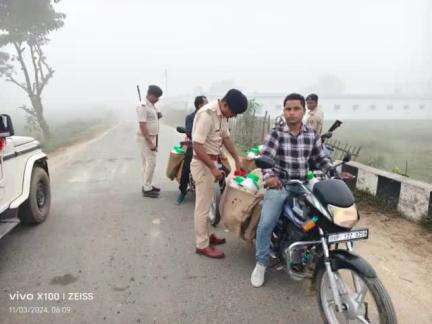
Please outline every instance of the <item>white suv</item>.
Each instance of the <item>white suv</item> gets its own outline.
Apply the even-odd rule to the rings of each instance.
[[[11,119],[8,115],[1,114],[0,117],[0,228],[0,238],[2,237],[20,223],[31,224],[38,224],[43,222],[49,214],[51,200],[50,183],[47,159],[47,155],[42,152],[39,142],[30,137],[14,136],[14,132]]]

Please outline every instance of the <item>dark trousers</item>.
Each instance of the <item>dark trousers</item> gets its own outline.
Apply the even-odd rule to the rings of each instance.
[[[183,166],[179,189],[180,189],[181,193],[187,194],[190,172],[190,166],[193,155],[193,149],[192,147],[188,147],[186,151]]]

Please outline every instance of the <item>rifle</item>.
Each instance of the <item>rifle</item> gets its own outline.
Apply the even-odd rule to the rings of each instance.
[[[138,96],[139,100],[140,103],[142,99],[141,97],[141,93],[140,90],[139,85],[135,86],[137,87]]]

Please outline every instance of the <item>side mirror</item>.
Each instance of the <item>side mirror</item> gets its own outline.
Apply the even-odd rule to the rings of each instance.
[[[270,169],[274,167],[275,163],[272,159],[266,156],[262,156],[260,157],[255,159],[255,164],[258,168],[265,169]]]
[[[346,163],[350,161],[351,161],[352,157],[353,156],[349,153],[348,153],[344,156],[343,161],[345,163]]]
[[[279,115],[281,116],[277,116],[275,119],[273,127],[276,128],[276,127],[280,127],[284,126],[285,122],[286,123],[284,118],[283,115]]]
[[[3,138],[9,137],[14,135],[14,130],[11,118],[10,116],[5,114],[1,114],[0,117],[0,137]]]
[[[177,132],[180,133],[185,134],[186,133],[186,129],[184,127],[180,127],[180,126],[176,128]]]
[[[321,140],[324,141],[327,139],[330,139],[332,136],[332,132],[328,132],[322,135],[321,136]]]

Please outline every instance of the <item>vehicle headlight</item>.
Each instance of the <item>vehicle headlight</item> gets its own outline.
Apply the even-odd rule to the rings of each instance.
[[[351,228],[357,223],[359,218],[358,216],[358,212],[355,204],[347,208],[339,207],[328,204],[328,209],[333,218],[333,223],[341,227],[347,228]]]

